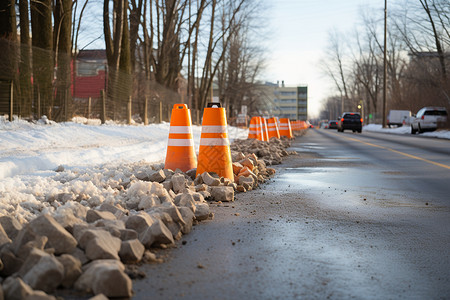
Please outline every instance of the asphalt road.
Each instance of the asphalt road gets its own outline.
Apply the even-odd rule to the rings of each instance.
[[[220,205],[210,205],[216,216],[212,221],[202,222],[178,242],[176,248],[159,252],[166,257],[163,264],[142,266],[148,277],[134,282],[135,299],[390,299],[450,299],[450,141],[429,138],[368,133],[356,134],[316,129],[295,140],[291,147],[300,154],[288,158],[278,167],[276,176],[261,188],[251,192],[238,194],[236,202]]]

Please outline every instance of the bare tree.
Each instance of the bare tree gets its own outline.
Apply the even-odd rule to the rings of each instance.
[[[53,116],[53,103],[52,84],[54,67],[53,60],[53,41],[52,18],[52,0],[31,0],[30,6],[31,10],[32,45],[33,47],[32,53],[33,61],[33,77],[35,80],[35,99],[39,105],[36,106],[38,118],[44,112],[50,120]]]
[[[57,79],[56,84],[56,95],[55,104],[60,108],[55,116],[55,120],[62,120],[67,121],[69,118],[69,108],[71,101],[71,60],[72,38],[71,34],[72,26],[72,0],[56,0],[54,11],[54,48],[56,51]]]
[[[17,85],[16,73],[18,60],[17,55],[17,48],[18,50],[17,39],[15,5],[15,1],[11,0],[0,1],[0,46],[2,50],[0,52],[0,80],[6,80],[10,81],[15,85]],[[9,85],[1,85],[4,86],[8,86],[5,92],[9,94],[10,89]]]
[[[341,113],[346,109],[346,104],[349,100],[348,83],[348,76],[349,76],[345,70],[345,65],[344,60],[346,59],[344,51],[344,46],[341,40],[340,33],[336,31],[329,32],[329,43],[327,49],[328,56],[327,60],[322,62],[322,66],[326,74],[331,78],[335,85],[341,96]]]

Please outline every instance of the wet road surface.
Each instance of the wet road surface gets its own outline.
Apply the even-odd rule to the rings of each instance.
[[[215,220],[199,223],[189,235],[184,236],[175,249],[161,251],[157,255],[166,255],[166,263],[141,267],[148,274],[145,279],[132,282],[137,299],[350,299],[450,299],[450,141],[364,133],[354,134],[323,130],[310,130],[305,136],[297,138],[291,147],[300,154],[288,158],[278,167],[276,176],[261,188],[249,193],[238,194],[236,202],[210,206],[216,215]]]

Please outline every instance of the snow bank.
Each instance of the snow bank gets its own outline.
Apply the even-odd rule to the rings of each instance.
[[[397,134],[406,134],[410,135],[411,133],[411,129],[409,126],[405,126],[394,128],[383,128],[381,124],[371,124],[363,126],[363,131],[374,132],[388,133]],[[450,139],[450,131],[448,130],[437,130],[439,131],[427,132],[421,134],[421,135],[445,139]]]
[[[78,203],[88,207],[95,207],[104,202],[115,203],[128,200],[130,196],[120,188],[135,179],[135,175],[161,166],[165,158],[170,123],[143,125],[123,125],[111,123],[99,126],[97,120],[76,119],[72,122],[57,123],[43,119],[33,123],[22,120],[7,122],[4,117],[0,117],[0,215],[15,216],[20,222],[30,221],[36,214],[44,212],[62,212]],[[248,130],[228,127],[230,141],[247,138]],[[202,126],[193,126],[194,142],[198,150]]]
[[[79,168],[103,164],[109,162],[136,162],[142,160],[149,162],[161,162],[165,159],[170,123],[152,124],[147,126],[139,125],[122,125],[111,123],[99,126],[79,123],[98,124],[96,120],[91,121],[81,118],[73,119],[77,122],[57,123],[51,122],[45,119],[35,123],[19,120],[7,123],[4,118],[0,120],[0,179],[22,174],[32,174],[36,172],[54,170],[60,165],[70,168]],[[247,130],[229,127],[230,140],[247,137]],[[201,130],[201,126],[193,126],[194,141],[198,152]]]

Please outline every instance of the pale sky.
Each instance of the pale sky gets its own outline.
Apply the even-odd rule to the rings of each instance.
[[[309,117],[316,117],[320,108],[320,102],[328,96],[333,94],[333,85],[329,78],[324,75],[319,66],[320,59],[324,57],[327,44],[328,33],[333,29],[344,33],[351,34],[357,23],[361,21],[359,14],[361,6],[369,6],[374,8],[373,13],[383,18],[384,0],[276,0],[269,3],[268,16],[271,25],[270,48],[271,52],[266,71],[263,77],[265,81],[275,82],[284,80],[287,86],[308,85],[308,111]]]

